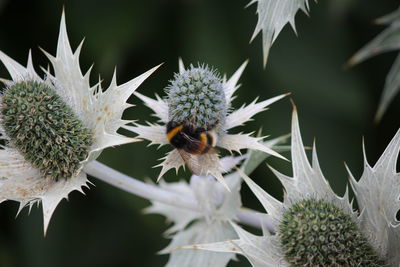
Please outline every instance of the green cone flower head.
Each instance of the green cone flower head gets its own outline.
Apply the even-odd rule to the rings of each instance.
[[[237,83],[248,62],[243,63],[229,80],[220,77],[214,69],[200,65],[196,67],[192,65],[186,70],[181,60],[179,66],[179,71],[166,89],[167,96],[164,100],[158,96],[154,99],[135,93],[145,104],[155,112],[155,116],[159,118],[161,124],[139,125],[124,127],[137,134],[139,138],[148,139],[152,144],[165,145],[170,145],[166,135],[166,125],[172,120],[180,123],[187,122],[192,123],[197,127],[207,130],[215,130],[218,135],[216,146],[231,151],[239,152],[243,149],[252,149],[264,152],[282,158],[277,152],[262,144],[263,137],[253,137],[248,134],[229,134],[228,130],[242,125],[258,113],[265,110],[267,106],[286,96],[286,94],[256,103],[257,99],[248,105],[231,112],[231,101],[236,90],[240,87]],[[207,176],[212,175],[229,190],[221,174],[226,171],[221,164],[217,153],[209,153],[194,155],[187,153],[187,157],[197,166],[201,169],[197,175]],[[162,168],[157,180],[161,179],[164,174],[171,169],[178,169],[186,164],[178,149],[174,149],[166,155],[161,164],[157,165]]]
[[[221,128],[225,120],[227,112],[227,105],[223,85],[223,80],[219,76],[215,70],[210,70],[206,65],[195,67],[191,64],[190,68],[180,73],[175,74],[174,80],[171,81],[169,86],[166,88],[169,120],[173,120],[179,122],[192,122],[198,128],[210,129],[211,128]]]
[[[41,79],[34,69],[30,53],[28,59],[28,65],[24,67],[0,51],[0,60],[8,70],[12,80],[0,80],[6,85],[0,98],[0,137],[3,145],[0,150],[0,202],[11,199],[20,203],[19,211],[26,206],[32,207],[34,203],[42,202],[45,233],[53,213],[59,202],[74,190],[82,191],[82,187],[87,185],[88,181],[84,168],[87,163],[95,159],[104,148],[137,141],[133,138],[128,138],[117,133],[119,128],[129,122],[121,119],[122,114],[130,105],[125,102],[133,92],[156,68],[152,69],[138,77],[122,85],[117,86],[115,74],[109,87],[104,91],[100,84],[89,86],[90,70],[83,76],[79,64],[79,56],[82,43],[74,53],[71,48],[66,31],[65,17],[63,13],[61,20],[56,57],[44,52],[51,62],[54,73],[45,69],[46,79]]]
[[[400,129],[373,168],[365,161],[365,168],[361,179],[357,182],[350,173],[350,181],[356,196],[360,212],[356,213],[350,203],[347,190],[343,197],[336,196],[323,175],[319,165],[315,147],[313,147],[312,164],[309,163],[301,138],[296,109],[294,109],[292,121],[292,142],[291,146],[293,174],[292,178],[272,169],[285,188],[285,193],[283,202],[276,199],[261,188],[240,170],[242,177],[268,213],[264,215],[273,226],[271,231],[264,227],[262,236],[255,235],[236,225],[232,224],[239,238],[235,240],[205,244],[198,244],[185,247],[190,248],[222,252],[234,252],[244,255],[254,267],[297,266],[380,266],[398,267],[400,263],[400,223],[396,217],[400,209],[400,174],[396,172],[397,159],[400,149]]]
[[[66,179],[75,176],[79,171],[81,167],[81,163],[88,157],[90,147],[93,142],[93,137],[91,132],[75,114],[73,110],[65,103],[52,87],[43,82],[31,81],[28,80],[15,83],[7,89],[1,99],[1,120],[6,135],[10,138],[10,142],[32,165],[40,170],[43,176],[52,178],[56,180],[62,178]]]
[[[279,227],[279,237],[282,250],[287,261],[294,266],[383,266],[383,262],[379,258],[377,254],[360,231],[357,225],[350,215],[346,214],[339,208],[333,204],[327,201],[310,198],[302,200],[292,205],[288,210],[284,212]]]

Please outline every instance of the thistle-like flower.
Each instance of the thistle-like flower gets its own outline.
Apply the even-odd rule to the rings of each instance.
[[[82,191],[82,187],[87,186],[88,180],[83,166],[98,156],[104,148],[136,141],[138,140],[118,135],[117,130],[128,122],[121,119],[123,111],[131,106],[125,102],[133,92],[156,68],[152,69],[138,77],[117,87],[115,73],[110,85],[104,92],[100,84],[90,87],[89,82],[90,70],[83,76],[79,64],[79,56],[82,42],[74,53],[71,49],[66,30],[65,17],[62,13],[56,58],[45,52],[54,69],[54,74],[45,69],[46,79],[41,79],[34,69],[30,52],[26,68],[0,51],[0,58],[13,80],[2,80],[6,87],[0,97],[0,131],[3,144],[0,151],[0,202],[7,200],[19,201],[20,205],[18,214],[24,206],[32,207],[34,203],[42,202],[45,233],[54,210],[59,202],[74,190]]]
[[[234,252],[244,255],[252,265],[261,267],[270,266],[389,266],[398,267],[400,263],[399,247],[400,241],[400,223],[395,217],[400,208],[399,200],[400,190],[399,175],[396,171],[396,164],[400,146],[400,130],[396,135],[374,167],[370,167],[366,160],[364,174],[358,182],[352,177],[351,181],[361,212],[359,216],[353,210],[348,198],[347,191],[343,197],[338,197],[332,190],[321,172],[314,146],[311,166],[308,160],[301,139],[296,110],[294,111],[292,125],[292,153],[293,177],[289,177],[273,170],[285,188],[284,202],[278,201],[262,189],[242,172],[242,177],[268,213],[268,218],[274,223],[276,231],[272,233],[264,229],[262,236],[254,235],[235,225],[231,224],[240,238],[235,240],[190,246],[192,248],[223,252]]]
[[[170,253],[169,261],[165,266],[172,267],[182,267],[186,266],[197,267],[209,266],[218,267],[226,266],[230,259],[235,258],[235,254],[231,253],[223,254],[215,252],[205,251],[181,250],[175,248],[196,243],[204,243],[231,240],[238,237],[232,226],[239,219],[241,212],[243,212],[240,193],[241,183],[241,179],[238,172],[233,172],[224,175],[224,179],[231,189],[231,192],[226,191],[219,182],[211,177],[192,176],[189,184],[184,180],[172,183],[160,182],[160,187],[171,192],[175,192],[181,196],[190,199],[195,199],[197,205],[197,209],[188,209],[170,205],[155,201],[152,201],[152,206],[146,209],[146,212],[162,214],[174,225],[166,231],[166,237],[172,239],[171,243],[159,253]],[[241,167],[247,174],[251,172],[269,155],[261,152],[252,151],[242,156],[229,156],[221,159],[221,164],[225,169],[229,171],[242,162]],[[283,136],[264,143],[268,147],[276,149],[282,149],[278,144],[286,140],[288,136]]]
[[[241,125],[248,121],[256,114],[266,109],[267,106],[287,95],[281,95],[258,103],[254,102],[235,111],[230,112],[232,97],[234,93],[239,87],[237,83],[248,62],[243,63],[240,67],[228,81],[224,78],[220,78],[216,71],[204,66],[185,68],[181,60],[179,66],[179,71],[166,89],[167,96],[164,100],[158,96],[154,99],[135,93],[148,107],[152,109],[163,125],[156,124],[128,126],[126,128],[138,134],[139,138],[147,139],[153,144],[163,145],[172,144],[176,149],[168,153],[160,165],[162,168],[157,181],[169,170],[173,168],[177,170],[186,163],[194,174],[206,176],[210,174],[227,187],[221,173],[225,171],[219,161],[218,154],[214,148],[216,146],[232,151],[239,151],[245,149],[259,150],[283,158],[279,154],[261,143],[262,138],[253,137],[248,134],[228,134],[227,130]]]

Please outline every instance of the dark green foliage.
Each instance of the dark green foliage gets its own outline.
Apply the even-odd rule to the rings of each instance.
[[[305,199],[293,205],[284,213],[282,221],[279,226],[281,246],[287,260],[292,266],[379,266],[384,266],[383,262],[359,230],[356,224],[350,216],[334,205],[324,200],[309,199]]]
[[[67,105],[54,90],[45,84],[34,81],[23,81],[15,84],[6,90],[3,96],[1,105],[1,112],[3,127],[12,144],[24,155],[25,159],[42,172],[44,176],[53,178],[57,180],[61,178],[68,178],[76,174],[80,166],[80,162],[87,158],[89,149],[92,143],[92,136],[89,130],[83,126],[82,122]]]

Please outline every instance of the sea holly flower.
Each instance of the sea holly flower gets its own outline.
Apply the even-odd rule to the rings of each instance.
[[[83,76],[79,64],[79,56],[82,42],[74,53],[71,49],[66,30],[65,17],[63,12],[61,19],[56,57],[52,56],[46,52],[54,70],[54,75],[48,70],[44,70],[47,78],[41,79],[34,69],[30,52],[26,68],[0,51],[0,59],[7,69],[13,80],[2,80],[6,86],[0,98],[0,131],[3,144],[0,151],[0,202],[11,199],[20,203],[19,211],[26,206],[32,207],[34,203],[42,202],[44,221],[44,231],[46,232],[50,219],[58,203],[72,191],[76,190],[81,191],[83,186],[87,186],[88,180],[83,167],[98,156],[104,148],[137,141],[137,139],[125,137],[116,132],[119,128],[129,122],[121,119],[123,111],[131,106],[125,102],[133,92],[156,68],[152,69],[136,78],[122,85],[117,86],[115,73],[110,85],[104,92],[99,83],[94,86],[89,85],[90,70]]]
[[[366,161],[363,177],[357,182],[352,177],[352,184],[361,210],[360,215],[353,211],[346,192],[343,197],[337,196],[332,190],[321,172],[314,146],[311,166],[304,151],[299,128],[296,109],[294,110],[292,125],[292,154],[293,178],[273,170],[285,188],[284,201],[280,202],[262,189],[242,172],[242,177],[268,213],[268,217],[274,225],[275,231],[271,232],[263,228],[263,236],[255,235],[234,224],[231,224],[240,238],[229,241],[195,245],[185,247],[215,251],[243,254],[253,266],[396,266],[400,264],[399,248],[400,238],[400,223],[395,217],[400,208],[398,199],[400,194],[399,175],[396,171],[396,164],[400,146],[400,130],[396,135],[374,167],[370,167]]]
[[[229,80],[220,77],[216,71],[202,65],[185,69],[181,60],[179,66],[179,71],[166,89],[167,96],[164,100],[158,96],[153,99],[138,93],[135,93],[146,105],[154,111],[162,124],[156,124],[128,126],[126,128],[138,134],[138,137],[150,140],[151,144],[166,145],[170,143],[167,137],[167,125],[172,122],[178,125],[189,123],[196,129],[210,130],[215,131],[216,136],[212,139],[216,141],[216,146],[231,151],[239,151],[245,149],[259,150],[278,157],[284,158],[262,143],[263,138],[253,137],[248,134],[228,134],[227,130],[241,125],[248,121],[256,114],[266,109],[266,107],[285,96],[285,94],[260,102],[254,101],[250,104],[230,113],[233,95],[239,87],[237,83],[248,62],[243,63]],[[203,153],[182,155],[182,150],[174,149],[166,155],[158,166],[162,167],[158,180],[169,170],[173,168],[177,170],[186,163],[191,163],[198,169],[196,174],[206,176],[210,174],[227,187],[221,174],[224,170],[220,163],[217,153]]]
[[[241,179],[238,172],[224,174],[224,179],[231,190],[231,192],[226,191],[221,184],[211,177],[204,177],[193,175],[188,184],[184,179],[178,182],[168,183],[161,181],[159,187],[170,192],[175,192],[181,196],[190,199],[194,199],[197,204],[197,208],[190,209],[172,205],[156,201],[152,201],[152,205],[145,211],[149,213],[156,213],[164,215],[173,225],[165,232],[166,237],[172,239],[169,245],[159,253],[169,253],[170,257],[166,266],[170,267],[181,266],[201,267],[205,266],[224,267],[230,260],[235,258],[235,253],[221,253],[206,251],[182,250],[176,250],[177,247],[198,243],[214,242],[234,239],[238,238],[232,226],[240,219],[243,212],[240,193],[241,183]],[[258,151],[252,151],[244,155],[238,156],[229,156],[221,158],[221,164],[225,169],[229,171],[239,164],[246,173],[251,173],[269,155]],[[264,145],[277,150],[287,150],[278,145],[286,140],[288,136],[283,136],[264,143]],[[246,215],[251,211],[247,211]]]

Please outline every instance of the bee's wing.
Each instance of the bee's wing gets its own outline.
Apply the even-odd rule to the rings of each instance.
[[[207,146],[209,147],[209,149],[207,153],[216,154],[220,153],[219,152],[217,148],[211,146]]]
[[[202,144],[201,141],[190,136],[185,133],[182,133],[182,137],[187,141],[186,144],[186,146],[191,150],[195,150],[193,151],[197,150],[197,147]]]
[[[201,145],[201,141],[197,139],[193,138],[190,136],[184,133],[182,133],[183,138],[184,138],[188,141],[187,144],[188,146],[192,145],[196,148],[200,143]],[[219,151],[214,147],[207,144],[205,145],[208,147],[208,151],[207,153],[217,154]],[[194,150],[196,150],[195,148]],[[192,156],[191,154],[190,156]]]
[[[196,175],[200,175],[202,170],[202,168],[199,161],[197,156],[189,153],[181,149],[178,149],[178,151],[188,167],[191,171],[192,173]]]

